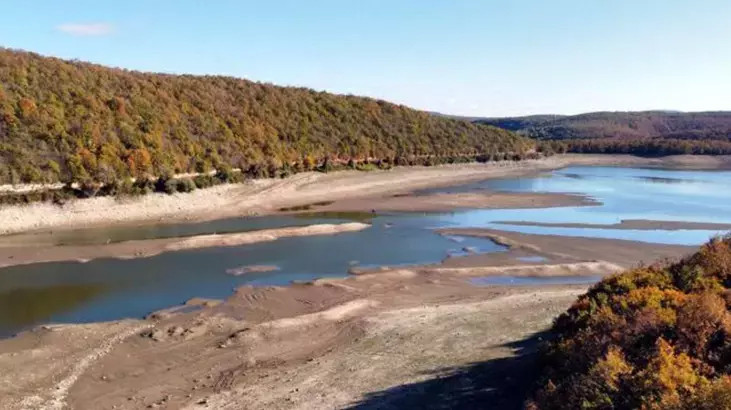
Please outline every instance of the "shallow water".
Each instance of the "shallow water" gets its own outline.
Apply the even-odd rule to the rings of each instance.
[[[693,245],[702,243],[712,236],[725,233],[724,231],[704,230],[635,230],[523,226],[492,223],[498,221],[525,221],[559,223],[570,223],[613,224],[625,219],[642,219],[699,222],[731,223],[731,171],[676,171],[668,170],[606,167],[570,167],[533,178],[518,178],[490,180],[453,187],[426,190],[421,193],[442,192],[463,192],[483,189],[513,192],[568,192],[586,194],[602,203],[598,206],[503,210],[474,210],[446,216],[444,221],[459,226],[485,227],[525,233],[635,240],[656,243]]]
[[[288,238],[244,246],[200,249],[166,253],[148,258],[126,260],[112,259],[98,259],[86,263],[70,262],[34,264],[0,269],[0,336],[5,336],[33,324],[45,322],[79,322],[102,321],[128,317],[140,317],[152,311],[178,304],[193,297],[226,298],[237,287],[243,285],[283,285],[295,280],[303,281],[323,277],[345,276],[349,268],[422,264],[439,262],[450,253],[468,247],[478,252],[497,252],[505,249],[491,241],[477,238],[459,237],[460,242],[437,234],[422,225],[419,218],[395,215],[374,217],[372,227],[363,231],[322,236]],[[280,270],[272,272],[253,272],[238,276],[227,274],[226,270],[249,265],[276,265]]]
[[[190,223],[166,223],[139,225],[126,225],[69,230],[45,231],[9,235],[0,237],[0,244],[9,242],[20,243],[27,242],[36,244],[40,243],[57,246],[105,244],[125,241],[183,237],[208,234],[219,234],[308,225],[322,223],[336,223],[349,222],[355,220],[367,222],[374,216],[370,213],[358,212],[333,212],[331,213],[314,213],[303,215],[277,215],[262,217],[240,217]]]
[[[537,263],[546,262],[548,259],[544,257],[540,256],[526,256],[522,257],[517,257],[516,259],[522,262],[531,263]]]
[[[632,230],[495,225],[494,221],[517,220],[543,222],[616,223],[623,219],[644,219],[731,223],[731,172],[677,171],[596,167],[572,167],[537,177],[493,180],[424,192],[450,192],[483,189],[525,192],[572,192],[588,194],[602,202],[601,206],[516,210],[470,210],[446,213],[372,215],[368,213],[311,214],[302,216],[278,216],[254,218],[234,218],[198,223],[105,228],[47,234],[7,236],[0,241],[37,240],[63,244],[102,243],[126,240],[181,236],[369,219],[374,225],[364,231],[328,236],[288,238],[277,241],[237,247],[200,249],[167,253],[149,258],[130,260],[100,259],[85,263],[68,262],[25,265],[0,269],[0,335],[6,336],[35,324],[47,322],[87,322],[142,316],[152,311],[181,303],[193,297],[224,298],[240,285],[276,285],[328,276],[346,276],[348,268],[436,263],[449,256],[500,251],[505,249],[488,240],[458,236],[446,237],[434,233],[432,229],[442,227],[485,227],[519,232],[624,239],[673,244],[700,244],[719,232],[706,230]],[[229,269],[252,265],[276,265],[279,271],[251,273],[235,276],[225,273]]]

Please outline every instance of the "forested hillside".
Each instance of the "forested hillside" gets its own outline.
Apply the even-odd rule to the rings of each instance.
[[[636,409],[731,409],[731,237],[714,240],[703,246],[699,252],[677,263],[638,268],[604,280],[579,299],[569,311],[558,318],[553,328],[558,337],[546,349],[542,386],[528,407],[534,409]]]
[[[589,113],[571,116],[547,115],[507,118],[481,119],[476,121],[519,132],[527,136],[538,139],[614,138],[627,139],[654,138],[691,139],[727,139],[731,137],[731,112],[699,112],[695,113],[652,111],[645,112],[603,112]]]
[[[708,112],[688,113],[678,112],[649,111],[645,112],[600,112],[569,116],[547,115],[507,118],[479,119],[477,123],[492,125],[536,139],[554,142],[542,144],[545,149],[556,151],[567,151],[581,153],[623,153],[641,155],[695,154],[710,155],[731,154],[731,112]]]
[[[302,88],[280,87],[230,77],[150,74],[40,56],[32,53],[0,48],[0,182],[79,181],[109,182],[129,177],[147,177],[234,167],[258,175],[271,175],[281,170],[307,170],[326,162],[374,160],[403,164],[418,160],[430,162],[452,157],[517,158],[534,147],[531,142],[511,132],[490,126],[439,117],[382,101],[362,97],[336,95]]]

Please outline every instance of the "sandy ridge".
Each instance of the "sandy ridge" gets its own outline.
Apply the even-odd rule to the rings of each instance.
[[[221,247],[236,246],[264,242],[274,241],[281,238],[288,237],[294,237],[324,235],[359,231],[370,227],[370,225],[356,222],[351,223],[333,224],[321,224],[298,227],[270,229],[238,233],[222,234],[200,235],[175,241],[165,246],[163,251],[173,251],[211,247]]]
[[[625,268],[619,265],[605,261],[595,261],[593,262],[582,262],[538,265],[491,266],[462,268],[437,268],[431,269],[432,272],[439,273],[447,273],[460,275],[477,276],[526,276],[545,277],[575,275],[582,276],[607,275],[621,271]]]

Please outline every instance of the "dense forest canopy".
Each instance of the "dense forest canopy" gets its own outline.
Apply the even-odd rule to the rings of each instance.
[[[731,112],[697,112],[693,113],[658,111],[647,111],[645,112],[597,112],[570,116],[552,115],[543,115],[507,118],[480,119],[475,122],[491,125],[518,132],[531,138],[557,140],[599,138],[638,139],[659,138],[682,139],[715,139],[728,141],[731,136]]]
[[[545,367],[540,388],[528,407],[532,409],[623,409],[627,408],[662,409],[731,409],[731,236],[712,240],[696,253],[677,263],[667,263],[638,268],[603,280],[584,295],[564,314],[556,320],[552,330],[558,335],[547,347],[544,355]]]
[[[707,155],[731,155],[731,112],[706,112],[688,113],[678,112],[648,111],[646,112],[604,112],[590,113],[572,116],[546,115],[507,118],[477,119],[476,123],[493,125],[508,130],[542,141],[541,149],[546,152],[605,153],[628,154],[644,156],[659,156],[684,154]]]
[[[0,48],[0,183],[55,181],[67,182],[88,180],[106,182],[129,177],[150,177],[185,172],[199,172],[227,167],[245,170],[255,167],[274,169],[290,166],[308,170],[322,161],[342,161],[371,159],[395,162],[402,158],[521,154],[532,150],[534,143],[511,132],[487,125],[440,117],[383,101],[353,96],[336,95],[303,88],[281,87],[228,77],[152,74],[104,67],[87,63],[50,58],[31,53]]]

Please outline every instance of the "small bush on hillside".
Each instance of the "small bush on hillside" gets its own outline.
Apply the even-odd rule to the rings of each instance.
[[[178,181],[176,185],[176,190],[177,192],[186,193],[194,191],[196,188],[196,186],[192,179],[186,178],[178,180]]]

